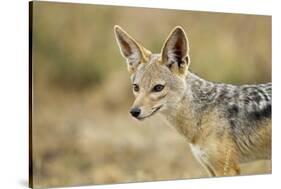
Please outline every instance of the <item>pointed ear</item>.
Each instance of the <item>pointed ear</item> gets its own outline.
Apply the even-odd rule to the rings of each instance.
[[[185,75],[187,71],[189,64],[190,60],[189,59],[189,47],[188,40],[184,31],[182,27],[178,26],[172,30],[163,46],[161,54],[162,58],[162,63],[166,65],[172,71],[176,73]]]
[[[149,55],[150,57],[151,52],[146,49],[141,45],[135,41],[132,37],[119,26],[115,25],[114,28],[115,36],[121,53],[123,57],[127,60],[129,72],[135,71],[137,67],[138,67],[140,63],[144,63],[148,61]]]

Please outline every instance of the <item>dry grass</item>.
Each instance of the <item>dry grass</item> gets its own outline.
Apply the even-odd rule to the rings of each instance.
[[[97,91],[95,90],[86,94],[65,94],[64,92],[48,93],[47,99],[42,100],[45,96],[42,94],[36,103],[33,134],[34,138],[34,182],[37,187],[55,186],[118,183],[127,182],[149,181],[173,179],[199,178],[208,176],[191,154],[187,142],[172,128],[167,125],[160,117],[156,116],[142,122],[136,121],[131,118],[128,112],[129,106],[128,102],[127,108],[118,108],[116,104],[122,93],[114,92],[117,99],[112,100],[112,90],[106,90],[102,89]],[[264,161],[261,161],[242,166],[242,174],[253,174],[270,173],[270,162]],[[114,83],[106,83],[106,86],[115,85],[114,80],[110,80]],[[124,91],[128,90],[125,85],[120,91]],[[127,79],[122,81],[126,84]]]
[[[170,127],[157,115],[143,122],[137,122],[130,117],[128,110],[133,100],[129,82],[129,78],[115,42],[112,29],[114,24],[119,24],[125,27],[131,34],[144,43],[146,47],[155,51],[159,50],[164,39],[174,25],[181,25],[187,30],[191,44],[191,68],[201,76],[212,80],[229,82],[238,84],[245,83],[266,82],[271,80],[271,22],[269,17],[265,17],[225,14],[212,14],[200,12],[170,11],[143,9],[66,4],[37,3],[34,10],[33,79],[34,84],[33,115],[33,152],[34,186],[45,187],[130,182],[174,179],[197,178],[206,177],[207,175],[191,154],[187,143],[174,129]],[[242,166],[242,174],[251,174],[270,173],[270,162],[262,161]]]

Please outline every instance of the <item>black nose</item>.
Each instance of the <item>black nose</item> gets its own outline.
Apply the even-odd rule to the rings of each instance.
[[[141,111],[139,108],[133,108],[133,110],[132,108],[130,112],[133,117],[138,117],[140,115]]]

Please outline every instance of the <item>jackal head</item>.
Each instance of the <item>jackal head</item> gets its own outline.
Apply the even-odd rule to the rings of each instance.
[[[131,75],[132,88],[135,96],[135,100],[130,111],[132,116],[140,120],[151,116],[158,112],[164,111],[178,104],[184,95],[186,87],[185,78],[188,72],[188,67],[190,62],[189,57],[189,49],[188,40],[184,31],[179,25],[173,29],[164,43],[160,54],[153,54],[133,38],[119,26],[115,26],[114,28],[116,39],[122,55],[126,60],[128,70]]]

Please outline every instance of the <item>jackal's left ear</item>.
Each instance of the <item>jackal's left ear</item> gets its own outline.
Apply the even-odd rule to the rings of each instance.
[[[148,57],[150,56],[151,52],[146,49],[132,38],[132,37],[119,26],[115,25],[114,30],[117,42],[121,52],[122,56],[126,59],[128,64],[128,68],[129,72],[134,72],[139,65],[140,63],[144,63],[148,61]]]
[[[163,46],[161,54],[162,58],[162,63],[163,63],[172,71],[176,73],[182,74],[186,74],[187,69],[190,61],[189,58],[189,47],[188,40],[184,31],[179,25],[172,30]]]

